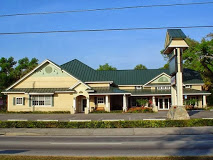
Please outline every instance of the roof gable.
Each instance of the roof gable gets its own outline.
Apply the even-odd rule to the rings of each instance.
[[[76,59],[73,60],[61,65],[62,70],[63,69],[80,80],[84,82],[97,81],[106,81],[107,78],[100,74],[95,70],[83,63]]]
[[[151,80],[145,84],[143,85],[155,84],[153,85],[162,84],[170,84],[171,82],[170,76],[169,75],[165,73],[161,73],[161,74],[155,77]]]
[[[143,85],[151,80],[157,76],[163,73],[169,73],[169,70],[165,69],[149,69],[145,70],[124,70],[106,71],[97,71],[100,73],[109,78],[107,79],[109,80],[113,80],[114,83],[118,85]]]

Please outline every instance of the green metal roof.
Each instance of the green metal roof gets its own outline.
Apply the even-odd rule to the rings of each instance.
[[[191,84],[204,83],[201,76],[199,72],[189,69],[184,69],[183,72],[183,83],[186,84]]]
[[[115,87],[94,87],[92,88],[95,92],[93,93],[122,93],[120,94],[126,93],[130,93],[130,92],[123,90],[121,90]]]
[[[6,92],[17,92],[32,93],[54,93],[58,91],[73,91],[73,90],[66,88],[13,88],[15,89],[11,89],[7,91],[3,91]]]
[[[169,74],[169,70],[167,69],[149,69],[145,70],[123,70],[105,71],[96,71],[109,78],[106,80],[112,80],[115,84],[120,85],[142,85],[148,82],[159,75],[163,73]],[[199,73],[193,70],[188,69],[184,69],[183,74],[183,83],[188,84],[204,83]]]
[[[134,96],[145,95],[143,96],[150,95],[171,95],[171,90],[159,90],[155,89],[153,90],[149,89],[145,89],[137,90],[139,89],[136,89],[132,90],[124,90],[130,93]],[[188,94],[198,94],[196,95],[210,94],[210,93],[206,91],[202,91],[193,89],[185,89],[184,87],[183,92],[183,94],[187,95]]]
[[[78,79],[84,82],[93,81],[106,81],[107,78],[100,74],[95,70],[83,63],[76,59],[73,60],[68,62],[62,65],[61,66],[62,70],[63,69]]]
[[[120,85],[142,85],[153,79],[155,77],[164,72],[165,73],[169,74],[169,70],[165,69],[148,69],[146,70],[123,70],[105,71],[96,71],[98,72],[106,77],[108,77],[108,80],[112,80],[115,84]]]
[[[186,37],[186,36],[181,29],[168,29],[167,31],[170,37],[170,39],[185,39]]]

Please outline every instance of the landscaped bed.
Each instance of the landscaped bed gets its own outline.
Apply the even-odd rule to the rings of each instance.
[[[175,127],[192,127],[209,126],[213,126],[213,119],[191,119],[189,120],[148,120],[128,121],[100,121],[80,122],[57,122],[51,121],[53,122],[35,121],[0,121],[0,128],[154,128]]]

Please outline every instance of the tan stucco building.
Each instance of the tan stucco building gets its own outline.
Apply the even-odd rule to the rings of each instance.
[[[145,99],[148,101],[146,105],[156,110],[169,110],[171,103],[171,79],[169,69],[127,70],[103,71],[95,70],[78,60],[75,59],[59,66],[50,60],[46,60],[22,78],[2,92],[8,96],[8,103],[7,110],[10,111],[20,112],[35,111],[70,111],[72,114],[85,112],[86,114],[94,110],[103,110],[109,112],[112,110],[122,110],[125,112],[130,108],[138,105],[138,99]],[[195,106],[199,108],[206,107],[206,96],[211,94],[201,89],[204,83],[199,73],[193,70],[187,69],[183,69],[183,73],[181,77],[183,77],[183,97],[184,101],[191,99],[195,100],[196,102]],[[180,36],[182,32],[172,30],[174,40],[168,37],[172,35],[166,37],[166,44],[172,45],[173,47],[182,46],[183,37]]]
[[[131,107],[135,107],[137,104],[137,99],[147,99],[151,103],[147,103],[147,106],[157,106],[157,110],[168,110],[171,104],[171,93],[170,89],[171,85],[171,79],[167,69],[130,70],[102,71],[98,71],[93,69],[76,59],[59,66],[49,60],[46,60],[28,74],[22,78],[3,92],[8,98],[8,111],[14,111],[18,112],[29,111],[69,111],[72,113],[80,113],[84,112],[87,113],[95,109],[108,111],[115,110],[121,110],[126,111]],[[209,93],[201,89],[204,84],[199,74],[195,71],[184,68],[183,77],[184,98],[191,99],[197,99],[197,107],[201,108],[206,106],[206,97]]]

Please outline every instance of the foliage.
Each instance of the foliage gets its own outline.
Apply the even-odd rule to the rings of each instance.
[[[153,113],[153,112],[152,108],[144,107],[133,107],[129,108],[130,109],[126,112],[129,113]]]
[[[169,69],[169,63],[167,63],[162,67],[158,69]]]
[[[145,65],[139,64],[135,66],[134,70],[140,70],[147,69],[147,67]]]
[[[137,99],[136,101],[137,105],[141,106],[145,106],[148,102],[148,100],[146,99]]]
[[[14,59],[13,57],[5,58],[6,57],[1,57],[0,60],[0,92],[7,88],[8,87],[19,79],[38,65],[38,59],[34,58],[33,58],[30,60],[26,57],[22,59],[19,60],[18,63]],[[1,97],[1,92],[0,95]]]
[[[186,105],[193,105],[193,106],[199,101],[196,99],[189,99],[184,101]]]
[[[52,122],[32,121],[0,121],[0,128],[152,128],[173,127],[190,127],[209,126],[213,126],[213,119],[191,119],[189,120],[167,120],[163,121],[155,120],[152,121],[148,120],[128,121],[101,121],[81,122]]]
[[[101,110],[95,110],[89,113],[123,113],[123,110],[112,110],[109,112]]]
[[[213,92],[213,34],[211,33],[210,33],[201,40],[200,42],[190,38],[191,37],[186,38],[186,41],[189,46],[189,48],[183,52],[183,67],[197,71],[200,73],[205,83],[204,89],[209,91],[212,92]],[[207,97],[207,100],[209,104],[213,104],[213,93],[212,95]],[[168,61],[168,55],[166,55],[162,54],[164,52],[162,51],[161,50],[162,57],[163,55],[164,59]],[[167,64],[166,63],[165,68],[167,68]]]
[[[107,63],[103,65],[99,65],[99,68],[96,70],[101,70],[99,71],[106,70],[117,70],[117,68],[111,66]]]

